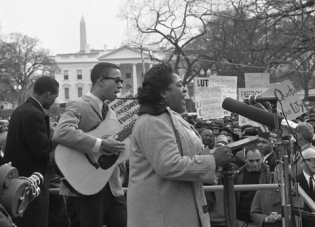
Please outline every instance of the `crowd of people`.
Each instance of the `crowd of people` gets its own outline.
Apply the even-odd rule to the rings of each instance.
[[[251,125],[239,126],[237,113],[222,119],[201,120],[185,113],[185,98],[187,91],[180,78],[169,65],[162,63],[153,66],[145,75],[142,85],[138,90],[137,99],[140,105],[138,113],[139,117],[132,130],[129,147],[113,135],[106,138],[94,136],[88,133],[98,127],[104,120],[117,118],[107,103],[114,100],[122,87],[122,82],[120,68],[114,64],[102,62],[95,65],[91,72],[92,88],[86,95],[68,102],[64,112],[53,125],[45,111],[55,102],[59,92],[59,83],[50,77],[43,76],[36,81],[33,96],[15,110],[10,118],[5,147],[3,143],[3,164],[10,162],[18,170],[20,175],[28,177],[35,172],[41,173],[44,177],[40,195],[31,202],[22,216],[13,218],[13,222],[19,227],[62,227],[66,226],[77,227],[137,227],[141,226],[156,227],[226,226],[226,216],[224,212],[224,191],[204,192],[203,186],[223,185],[222,167],[231,162],[234,170],[234,184],[238,185],[280,183],[282,176],[282,147],[274,141],[274,129],[265,130]],[[109,180],[101,190],[91,195],[83,195],[70,185],[67,179],[59,176],[51,165],[51,155],[58,143],[90,157],[94,154],[101,153],[109,159],[129,149],[129,159],[113,167]],[[237,227],[263,226],[282,226],[283,212],[279,190],[243,190],[235,193]],[[312,144],[314,135],[315,119],[315,110],[310,108],[309,112],[294,120],[297,124],[294,150],[291,154],[292,160],[291,166],[292,182],[298,182],[311,199],[314,200],[315,148]],[[227,145],[248,138],[254,139],[238,149],[232,149]],[[313,226],[311,218],[302,218],[303,227]],[[49,194],[49,188],[60,188],[60,195]],[[306,205],[300,209],[311,212],[311,208]],[[92,162],[98,169],[103,163]],[[127,194],[123,192],[123,187],[128,187]],[[77,174],[82,174],[79,166]],[[8,221],[6,226],[14,226]]]

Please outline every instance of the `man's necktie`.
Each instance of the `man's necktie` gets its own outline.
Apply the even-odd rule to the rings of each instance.
[[[312,177],[309,177],[309,186],[311,191],[314,197],[314,192],[313,181]]]
[[[103,121],[106,117],[107,111],[108,111],[108,107],[106,103],[104,103],[102,109],[102,115]]]

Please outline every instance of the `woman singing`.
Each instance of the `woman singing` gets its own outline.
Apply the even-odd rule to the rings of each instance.
[[[202,183],[213,183],[216,167],[231,162],[231,150],[226,147],[217,148],[213,155],[201,155],[203,144],[196,130],[181,118],[180,113],[185,112],[185,105],[184,98],[187,91],[178,75],[166,64],[159,64],[153,66],[146,74],[142,86],[138,91],[138,100],[140,104],[139,117],[133,129],[131,139],[130,162],[130,174],[127,203],[128,209],[128,227],[138,227],[142,226],[155,227],[204,227],[211,225]]]

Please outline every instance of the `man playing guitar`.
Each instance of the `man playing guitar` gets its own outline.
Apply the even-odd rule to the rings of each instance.
[[[87,154],[95,152],[100,152],[108,157],[119,154],[125,150],[125,144],[116,140],[113,135],[103,140],[86,133],[96,128],[105,119],[113,119],[116,117],[114,112],[106,105],[105,100],[113,101],[122,87],[122,82],[120,68],[116,65],[109,63],[102,62],[95,65],[91,72],[91,78],[92,86],[90,92],[78,99],[69,101],[66,106],[65,112],[60,119],[54,133],[54,141],[64,146],[75,149],[79,152]],[[68,211],[72,227],[100,227],[105,224],[108,227],[127,227],[127,221],[126,203],[119,176],[119,168],[116,166],[105,187],[96,194],[86,196],[75,191],[70,185],[63,181],[59,194],[68,196],[67,205],[73,209]]]

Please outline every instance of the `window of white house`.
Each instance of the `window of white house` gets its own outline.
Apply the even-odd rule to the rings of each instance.
[[[83,88],[82,87],[78,87],[78,97],[81,97],[83,94]]]
[[[68,70],[64,70],[64,80],[69,80]]]
[[[64,90],[65,94],[65,98],[67,101],[70,97],[69,96],[69,89],[67,86]]]
[[[78,80],[82,80],[82,70],[77,70],[77,78]]]

